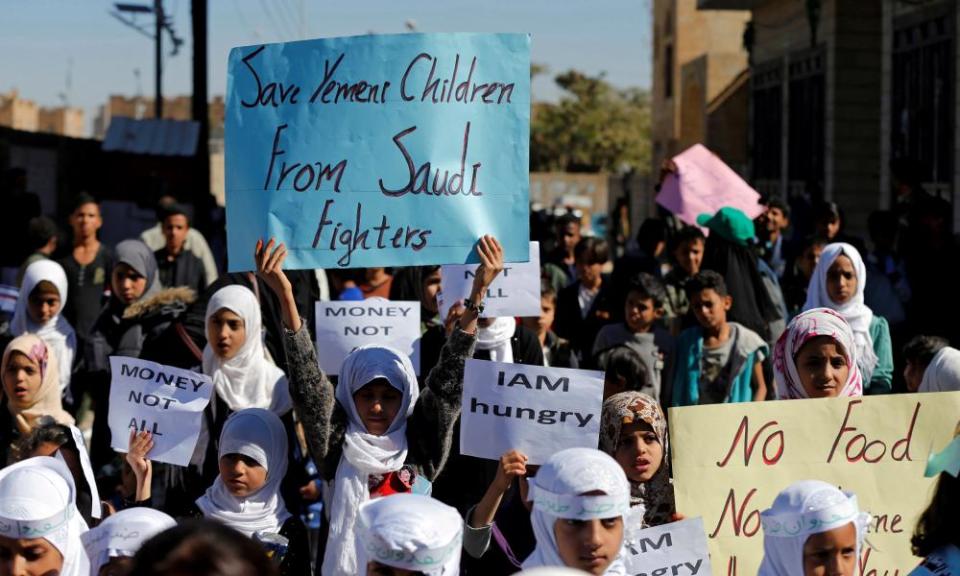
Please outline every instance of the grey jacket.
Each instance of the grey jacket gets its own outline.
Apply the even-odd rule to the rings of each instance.
[[[440,472],[450,451],[454,425],[460,414],[465,360],[473,355],[477,336],[458,330],[454,331],[441,350],[439,361],[427,377],[425,386],[407,423],[408,454],[406,463],[415,466],[422,475],[432,482]],[[336,401],[332,384],[319,367],[313,342],[304,322],[298,332],[285,331],[283,343],[288,361],[287,374],[291,396],[303,427],[310,451],[324,480],[334,479],[339,462],[348,422],[346,412]]]

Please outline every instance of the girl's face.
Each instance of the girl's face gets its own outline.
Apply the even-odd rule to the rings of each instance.
[[[143,295],[146,290],[146,277],[141,275],[134,269],[130,266],[124,263],[119,263],[114,267],[111,278],[111,287],[114,293],[121,302],[128,305],[139,299]]]
[[[355,392],[353,396],[357,411],[368,433],[380,436],[385,434],[396,417],[401,407],[403,398],[402,393],[391,385],[384,379],[380,378],[370,382]]]
[[[236,356],[246,340],[245,324],[242,318],[234,312],[226,308],[221,308],[209,318],[207,325],[207,339],[216,355],[223,360],[229,360]]]
[[[839,255],[827,271],[826,285],[827,293],[831,301],[838,305],[842,305],[851,299],[857,293],[858,279],[852,262],[846,255]]]
[[[561,519],[556,520],[554,528],[559,554],[566,566],[582,570],[593,575],[602,575],[619,554],[623,539],[623,518],[619,516],[613,518],[585,520]]]
[[[239,454],[227,454],[219,459],[219,472],[222,480],[231,494],[239,498],[245,498],[254,494],[264,486],[267,480],[267,469],[250,457]]]
[[[28,297],[27,306],[27,311],[30,318],[33,322],[40,324],[47,322],[59,314],[61,307],[61,299],[58,291],[52,284],[46,281],[42,281],[32,290]]]
[[[908,360],[907,359],[903,374],[906,386],[909,392],[916,392],[919,388],[922,382],[926,367],[914,361]]]
[[[829,336],[817,336],[804,343],[795,358],[795,362],[802,386],[810,398],[836,397],[842,389],[848,378],[850,367],[847,361],[846,353],[842,346]]]
[[[441,283],[441,271],[438,269],[423,279],[423,283],[421,299],[421,306],[430,313],[435,314],[439,311],[437,300],[437,295],[440,289]]]
[[[645,483],[652,479],[661,466],[663,459],[663,447],[651,425],[643,421],[623,424],[620,431],[620,436],[614,457],[623,469],[630,481],[634,483]]]
[[[63,567],[63,557],[57,548],[44,538],[30,539],[16,539],[0,536],[0,576],[47,576],[53,574],[59,574]]]
[[[857,566],[857,539],[856,528],[852,522],[844,526],[828,531],[812,535],[806,540],[803,550],[803,564],[805,576],[854,576]]]
[[[2,376],[4,392],[10,400],[17,406],[30,406],[34,404],[41,386],[42,376],[39,364],[21,352],[16,351],[11,353]]]

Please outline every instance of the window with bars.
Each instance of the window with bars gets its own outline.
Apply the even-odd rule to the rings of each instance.
[[[789,132],[788,139],[788,179],[791,186],[801,187],[814,196],[819,196],[824,187],[825,167],[825,51],[821,48],[810,51],[791,55],[788,70],[789,74],[788,115]],[[817,197],[810,197],[811,202],[821,200]]]
[[[779,181],[781,173],[783,67],[780,61],[765,65],[759,65],[754,68],[752,83],[753,109],[752,175],[754,181]]]

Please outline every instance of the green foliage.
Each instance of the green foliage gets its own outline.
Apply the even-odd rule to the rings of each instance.
[[[648,173],[651,160],[650,139],[650,106],[648,93],[637,88],[615,89],[600,76],[591,77],[574,70],[556,76],[555,81],[566,93],[558,103],[535,103],[531,125],[530,165],[532,171],[615,172],[632,169],[640,173]]]

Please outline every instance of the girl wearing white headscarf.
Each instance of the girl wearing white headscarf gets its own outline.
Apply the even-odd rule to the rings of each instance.
[[[157,534],[175,526],[177,521],[165,513],[144,507],[135,507],[120,511],[106,519],[96,527],[83,534],[81,539],[91,566],[91,576],[97,576],[103,567],[113,564],[121,564],[125,562],[132,562],[132,558],[143,544]]]
[[[399,494],[394,497],[376,499],[362,505],[358,514],[356,549],[358,556],[358,574],[367,575],[371,564],[410,571],[430,576],[458,576],[462,544],[462,521],[457,510],[427,496],[412,494]]]
[[[936,353],[924,371],[918,392],[937,392],[956,391],[960,390],[960,350],[950,347],[944,347]]]
[[[630,509],[630,487],[624,472],[616,460],[599,450],[584,448],[572,448],[555,453],[542,465],[534,478],[529,481],[530,486],[528,500],[532,502],[532,524],[537,543],[533,552],[523,563],[523,569],[545,566],[567,566],[584,570],[595,575],[624,575],[626,571],[622,556],[626,528],[624,520]],[[601,523],[602,544],[588,543],[559,542],[557,534],[560,526],[567,527],[561,520],[597,521]],[[584,557],[589,557],[591,561],[583,562]],[[572,565],[578,562],[585,565]]]
[[[832,339],[836,347],[845,357],[845,366],[848,371],[845,380],[841,382],[808,382],[808,386],[815,389],[819,385],[821,393],[826,396],[859,397],[863,395],[863,384],[857,360],[857,348],[854,335],[850,326],[841,314],[829,308],[815,308],[801,313],[792,319],[786,330],[779,338],[774,349],[774,373],[778,397],[782,399],[803,399],[812,397],[803,380],[810,380],[809,369],[802,374],[798,368],[797,361],[804,346],[815,338],[826,337]]]
[[[889,327],[885,319],[874,314],[864,303],[864,291],[867,280],[866,268],[859,252],[851,245],[844,243],[833,243],[825,247],[810,279],[804,311],[816,308],[830,308],[841,314],[850,326],[854,334],[857,361],[867,394],[885,393],[890,391],[892,386],[893,362],[892,349]],[[845,279],[856,283],[839,303],[830,296],[831,291],[837,294],[835,286]],[[853,278],[844,278],[849,273]]]
[[[512,317],[498,317],[490,320],[481,319],[479,325],[476,350],[488,352],[490,361],[506,363],[514,363],[514,358],[511,341],[517,328],[516,320]]]
[[[804,576],[807,564],[816,564],[824,551],[818,548],[817,554],[810,557],[805,553],[805,546],[811,537],[827,532],[855,530],[855,535],[851,540],[851,546],[856,548],[851,558],[841,549],[827,550],[828,562],[835,568],[839,558],[842,576],[852,576],[860,572],[858,567],[862,546],[870,520],[870,515],[860,511],[856,496],[851,493],[845,493],[829,483],[815,480],[797,481],[778,494],[771,508],[760,513],[764,536],[764,556],[757,576]]]
[[[48,457],[37,457],[28,459],[0,470],[0,548],[5,555],[17,555],[14,550],[9,549],[9,541],[43,539],[55,549],[32,559],[20,558],[21,562],[26,563],[27,570],[39,573],[54,573],[64,576],[90,576],[89,562],[81,542],[81,535],[87,531],[87,527],[75,505],[75,488],[71,474],[64,462]],[[33,538],[22,538],[28,534]]]
[[[292,408],[286,374],[268,359],[262,339],[262,326],[260,305],[252,291],[241,285],[231,285],[220,289],[209,299],[204,320],[209,329],[211,318],[221,310],[229,310],[241,318],[245,329],[245,340],[235,355],[228,359],[222,358],[214,349],[209,340],[203,351],[203,373],[211,377],[218,397],[233,411],[249,408],[259,408],[268,409],[281,416]]]
[[[251,408],[232,413],[223,428],[219,442],[220,474],[203,496],[196,501],[197,507],[204,517],[219,521],[252,538],[265,534],[278,534],[289,539],[289,546],[280,566],[281,574],[304,574],[310,562],[305,527],[298,517],[291,515],[280,492],[280,486],[287,471],[288,457],[287,435],[283,424],[277,415],[267,409]],[[253,463],[265,469],[266,478],[262,486],[251,485],[253,478],[249,474],[243,477],[247,487],[252,493],[242,496],[235,495],[224,476],[230,470],[228,456],[241,455],[248,469]]]
[[[492,236],[480,238],[477,248],[480,260],[466,308],[441,351],[439,362],[430,372],[421,394],[410,359],[399,351],[381,346],[364,346],[353,351],[343,362],[336,391],[320,368],[311,337],[299,315],[289,280],[281,268],[287,252],[285,246],[258,242],[255,255],[259,276],[280,298],[285,333],[283,342],[288,362],[291,394],[303,423],[306,439],[323,479],[328,481],[325,497],[330,527],[322,571],[325,576],[355,575],[358,571],[355,543],[358,509],[374,495],[385,496],[398,492],[429,492],[450,451],[452,432],[460,410],[465,359],[473,355],[479,306],[491,282],[503,268],[503,249]],[[389,396],[392,421],[383,417]],[[368,408],[361,416],[356,405],[361,399]],[[374,427],[373,415],[379,415]],[[366,393],[376,397],[364,399]]]
[[[68,294],[67,277],[61,265],[51,260],[39,260],[29,265],[25,272],[10,329],[11,335],[18,336],[28,332],[35,334],[44,340],[57,358],[60,369],[59,388],[62,395],[66,393],[69,386],[74,358],[77,346],[75,330],[61,313],[66,305]],[[33,317],[29,307],[31,298],[42,298],[51,285],[61,300],[57,309],[46,321]]]

